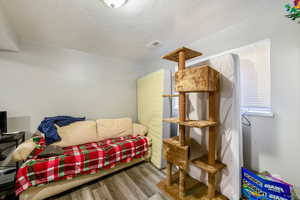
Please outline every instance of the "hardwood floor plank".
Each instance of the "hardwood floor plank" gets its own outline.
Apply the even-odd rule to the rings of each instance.
[[[106,184],[106,186],[109,191],[111,195],[114,200],[131,200],[129,199],[128,199],[126,194],[122,193],[115,182],[112,180],[113,176],[108,178],[107,178],[102,181],[105,186]]]
[[[95,200],[107,200],[100,197],[102,196],[101,193],[98,191],[100,190],[94,189],[96,190],[92,190],[92,193]]]
[[[90,189],[88,188],[90,187],[86,187],[82,189],[81,190],[82,198],[85,200],[94,200],[94,198]]]
[[[166,177],[166,175],[161,171],[154,166],[150,163],[145,163],[143,166],[149,170],[154,174],[160,178],[161,179],[167,178]]]
[[[166,196],[160,193],[158,193],[154,195],[147,200],[169,200]]]
[[[145,180],[144,176],[139,173],[138,172],[135,168],[131,168],[125,172],[135,183],[146,195],[149,198],[155,194],[156,192],[156,190]]]
[[[127,199],[134,200],[140,200],[136,197],[138,196],[135,196],[133,192],[126,184],[123,180],[121,176],[120,175],[120,174],[117,175],[112,177],[112,180],[117,187],[119,192],[120,192],[125,195]]]
[[[143,180],[155,193],[159,191],[157,187],[156,188],[156,184],[162,179],[157,179],[156,180],[155,175],[151,174],[143,169],[141,166],[138,166],[134,168],[131,170],[135,171],[135,173],[139,174],[143,179]]]
[[[119,172],[100,179],[65,192],[59,195],[49,198],[52,200],[169,200],[169,198],[159,190],[156,186],[156,184],[165,178],[165,174],[150,164],[151,163],[146,162],[132,167]]]
[[[79,189],[78,191],[72,192],[70,195],[72,200],[83,200]]]
[[[114,199],[106,185],[105,186],[104,182],[101,182],[99,183],[101,187],[100,190],[101,191],[103,192],[100,194],[105,194],[105,198],[107,198],[109,200],[113,200]]]
[[[138,170],[144,175],[146,179],[148,179],[151,183],[156,184],[160,182],[161,180],[161,178],[155,174],[150,171],[149,168],[143,165],[139,165],[141,166],[138,166]]]
[[[105,184],[102,183],[104,182],[101,182],[97,183],[98,187],[97,188],[93,190],[93,193],[95,200],[114,200],[112,196],[107,188]]]
[[[120,180],[120,182],[121,182],[129,188],[131,193],[139,200],[146,200],[149,198],[146,195],[134,182],[125,172],[123,172],[118,175],[118,176]]]

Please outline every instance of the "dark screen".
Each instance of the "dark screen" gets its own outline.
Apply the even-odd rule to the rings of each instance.
[[[0,111],[0,133],[6,133],[7,131],[7,112],[5,111]]]

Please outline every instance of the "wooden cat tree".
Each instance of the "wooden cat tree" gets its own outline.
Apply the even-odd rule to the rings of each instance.
[[[216,173],[222,170],[226,166],[217,160],[216,159],[216,142],[218,131],[218,120],[219,86],[220,76],[219,72],[208,66],[202,66],[190,68],[186,68],[185,62],[189,59],[203,55],[196,51],[183,47],[168,54],[163,57],[165,59],[178,62],[178,70],[175,75],[176,91],[179,93],[179,119],[172,118],[163,120],[166,122],[175,123],[179,125],[179,136],[163,140],[163,155],[167,162],[167,178],[159,183],[158,187],[174,199],[193,200],[226,200],[227,198],[216,191]],[[191,127],[204,128],[208,128],[208,155],[190,161],[196,166],[208,173],[208,186],[187,175],[189,163],[190,139],[189,133],[185,131],[186,126]],[[208,92],[208,120],[186,120],[186,94],[193,92]],[[172,169],[172,165],[178,166],[179,172],[173,174]],[[178,95],[162,95],[165,97],[177,97]]]

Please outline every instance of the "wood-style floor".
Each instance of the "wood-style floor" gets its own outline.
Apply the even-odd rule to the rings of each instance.
[[[52,200],[169,200],[169,198],[160,191],[156,186],[156,184],[166,177],[165,175],[151,164],[148,161],[143,163],[139,164],[108,176],[86,184],[66,192],[54,197],[50,198]]]

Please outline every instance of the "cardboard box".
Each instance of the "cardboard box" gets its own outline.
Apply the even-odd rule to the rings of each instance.
[[[247,198],[251,200],[292,200],[292,189],[291,185],[277,181],[273,180],[270,180],[269,176],[268,178],[263,176],[258,175],[244,168],[242,168],[242,194]]]

